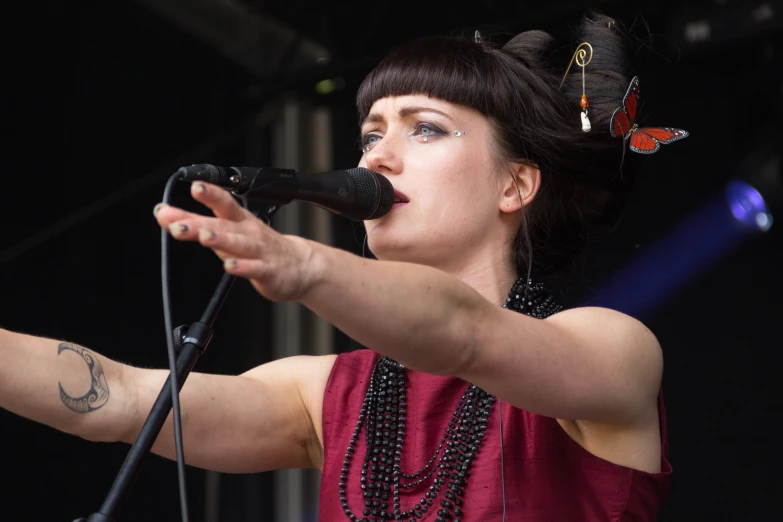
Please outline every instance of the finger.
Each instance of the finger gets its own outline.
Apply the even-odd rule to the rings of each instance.
[[[225,259],[229,257],[244,258],[261,258],[263,254],[263,248],[261,242],[256,238],[247,235],[228,232],[216,232],[207,228],[201,228],[198,232],[200,243],[205,246],[224,255],[218,254],[221,259]]]
[[[200,230],[205,229],[217,235],[221,235],[228,234],[247,237],[248,239],[252,236],[260,237],[259,234],[263,231],[266,226],[256,219],[246,221],[239,223],[223,219],[195,214],[187,213],[185,219],[175,221],[168,224],[167,229],[177,240],[192,241],[200,240],[199,235]]]
[[[189,241],[197,240],[197,233],[191,224],[186,221],[179,221],[172,223],[167,227],[171,235],[178,240]]]
[[[193,219],[197,217],[198,215],[164,203],[158,203],[153,210],[153,214],[161,227],[168,228],[171,223],[178,221]]]
[[[213,251],[220,260],[224,261],[228,259],[232,258],[232,256],[222,251],[218,250]]]
[[[201,182],[193,182],[191,189],[191,193],[194,198],[201,203],[210,208],[217,217],[237,222],[254,217],[251,213],[239,205],[230,192],[214,185]]]
[[[153,213],[160,225],[164,228],[169,228],[176,223],[182,223],[187,224],[190,229],[196,231],[200,228],[204,227],[228,231],[232,231],[236,230],[235,222],[223,220],[213,217],[191,212],[163,203],[159,203],[153,208]]]
[[[257,259],[241,259],[229,258],[224,261],[224,269],[229,273],[236,276],[245,278],[259,282],[265,280],[268,275],[269,266],[263,260]]]

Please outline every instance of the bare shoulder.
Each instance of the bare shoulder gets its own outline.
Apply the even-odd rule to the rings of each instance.
[[[311,356],[307,355],[293,356],[277,360],[257,367],[246,372],[241,376],[263,382],[276,384],[296,399],[296,403],[301,414],[309,427],[308,452],[315,468],[321,469],[323,461],[323,442],[322,425],[323,401],[327,382],[337,358],[336,353],[322,356]]]
[[[662,375],[663,363],[661,347],[655,335],[639,320],[615,310],[595,307],[584,307],[566,310],[547,319],[570,331],[576,336],[598,344],[616,361],[616,373],[630,376],[623,386],[629,397],[634,397],[634,414],[628,422],[605,422],[587,419],[579,420],[558,419],[559,423],[569,436],[590,453],[616,464],[653,473],[660,471],[660,457],[661,443],[659,429],[657,401]]]
[[[645,346],[651,349],[659,349],[658,340],[650,330],[639,320],[621,312],[607,308],[597,307],[577,307],[562,311],[545,319],[551,322],[560,324],[574,330],[582,331],[585,335],[598,334],[602,336],[609,335],[631,342],[635,345]]]
[[[647,398],[655,399],[659,390],[663,367],[662,350],[657,338],[649,328],[636,318],[614,310],[598,307],[578,307],[555,314],[545,320],[568,332],[579,344],[592,346],[596,354],[615,360],[617,371],[626,372],[635,378],[627,384],[637,389],[641,387]]]

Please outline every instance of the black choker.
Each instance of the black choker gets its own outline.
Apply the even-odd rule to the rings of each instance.
[[[341,506],[351,522],[377,522],[388,520],[422,519],[431,511],[437,511],[436,522],[460,522],[463,511],[463,497],[470,467],[482,445],[489,416],[496,398],[476,386],[468,384],[433,455],[423,467],[412,474],[401,471],[401,455],[403,447],[407,406],[404,366],[386,357],[381,357],[375,365],[356,425],[347,449],[340,476],[339,489]],[[541,283],[526,282],[521,278],[514,283],[503,307],[537,318],[544,318],[562,310]],[[346,486],[358,438],[364,424],[367,452],[363,457],[360,484],[364,499],[363,519],[352,512],[347,503]],[[432,485],[418,503],[406,510],[401,509],[400,490],[415,488],[433,476]]]

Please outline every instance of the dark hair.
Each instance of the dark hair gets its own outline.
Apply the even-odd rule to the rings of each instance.
[[[591,14],[583,18],[575,34],[575,44],[560,66],[551,65],[554,38],[542,31],[526,31],[512,38],[500,48],[486,42],[477,43],[473,38],[436,36],[416,39],[393,51],[366,77],[357,94],[359,121],[363,121],[376,100],[390,96],[422,94],[475,109],[487,117],[494,132],[498,159],[503,162],[532,163],[541,170],[541,187],[533,201],[523,212],[524,219],[514,243],[514,258],[519,275],[531,270],[538,275],[544,275],[569,264],[583,251],[593,234],[615,227],[633,181],[627,167],[620,171],[624,155],[623,139],[611,137],[609,131],[611,114],[621,104],[631,78],[628,40],[619,23],[603,15]],[[584,133],[581,128],[579,104],[582,92],[581,69],[574,63],[561,89],[560,83],[574,49],[580,42],[589,42],[593,49],[592,61],[586,67],[586,88],[592,132]],[[532,245],[532,260],[527,243]]]

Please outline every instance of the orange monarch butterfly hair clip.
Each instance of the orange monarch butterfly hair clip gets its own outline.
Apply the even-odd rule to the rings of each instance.
[[[668,144],[686,137],[690,134],[686,130],[666,127],[639,127],[635,121],[637,113],[639,96],[639,81],[637,76],[631,80],[628,90],[623,99],[623,106],[616,109],[612,115],[610,122],[610,132],[612,137],[622,137],[629,142],[630,149],[635,152],[643,154],[651,154],[659,150],[661,144]]]

